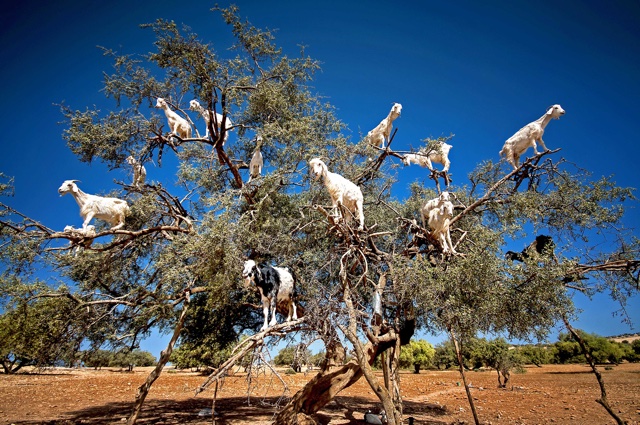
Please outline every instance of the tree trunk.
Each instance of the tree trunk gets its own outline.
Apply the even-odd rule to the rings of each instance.
[[[338,393],[357,382],[363,375],[363,369],[356,358],[343,365],[342,364],[345,354],[345,348],[334,338],[331,343],[326,344],[326,357],[320,372],[315,376],[300,390],[295,394],[289,402],[277,415],[274,421],[275,425],[288,425],[299,424],[304,418],[304,423],[310,423],[310,416],[326,406]],[[373,344],[369,343],[364,347],[364,357],[369,364],[373,363],[377,353]]]
[[[509,380],[510,378],[510,374],[509,370],[503,369],[499,368],[501,367],[496,367],[496,369],[498,377],[498,388],[506,388]],[[501,379],[504,378],[504,381]]]
[[[503,371],[504,383],[504,387],[506,388],[510,379],[510,372],[509,370],[505,370]]]
[[[314,414],[327,404],[341,391],[357,382],[363,374],[362,370],[356,360],[352,360],[341,367],[331,367],[321,371],[299,391],[295,394],[291,400],[277,415],[274,423],[279,425],[298,424],[298,414],[301,413],[307,416]]]
[[[382,367],[383,377],[385,388],[389,391],[391,386],[390,381],[390,369],[389,364],[388,357],[384,352],[380,354],[380,359]]]
[[[356,358],[343,365],[344,349],[337,338],[327,337],[326,352],[326,359],[321,371],[299,391],[294,395],[290,401],[276,416],[274,425],[288,425],[313,423],[311,416],[330,402],[336,395],[356,382],[363,376],[382,404],[387,416],[388,425],[396,425],[402,423],[402,402],[399,389],[398,363],[401,342],[400,331],[387,325],[381,335],[382,317],[377,320],[375,316],[369,328],[365,329],[368,338],[365,343],[358,338],[357,330],[358,324],[356,311],[351,298],[350,286],[344,279],[343,284],[344,300],[349,317],[348,325],[341,329],[346,337],[352,344],[356,353]],[[386,351],[384,363],[385,375],[382,386],[371,367],[377,355]],[[416,321],[410,320],[405,328],[405,334],[410,338]],[[381,276],[380,287],[384,288],[385,278]],[[336,332],[329,332],[330,336]]]
[[[596,400],[596,402],[603,406],[613,419],[620,425],[624,425],[628,423],[618,416],[608,402],[606,390],[602,376],[596,366],[595,362],[588,349],[584,341],[570,324],[566,316],[563,316],[563,320],[566,327],[579,344],[583,353],[593,372],[599,384],[601,392],[601,398]]]
[[[358,318],[351,294],[351,287],[345,273],[341,269],[341,276],[343,280],[343,298],[349,319],[346,326],[341,326],[342,331],[347,339],[353,346],[359,366],[367,382],[382,404],[387,416],[387,423],[390,425],[396,425],[401,423],[401,409],[396,407],[392,394],[387,387],[380,384],[371,367],[377,350],[383,351],[380,346],[383,338],[388,342],[396,343],[398,338],[392,328],[387,329],[384,336],[379,334],[380,330],[379,326],[374,326],[366,331],[369,341],[363,345],[358,336],[357,330],[359,325]],[[386,279],[383,274],[380,279],[383,283]]]
[[[187,291],[185,298],[183,309],[171,339],[167,346],[167,348],[161,352],[160,358],[155,368],[148,376],[145,382],[138,388],[134,408],[127,422],[127,425],[135,425],[145,399],[152,385],[160,375],[164,367],[169,360],[175,344],[178,338],[184,323],[189,305],[190,295]]]
[[[24,365],[25,363],[20,360],[8,361],[10,360],[6,360],[1,364],[3,365],[4,373],[8,375],[9,374],[14,374],[20,370]],[[14,367],[14,366],[17,362],[17,366]]]
[[[455,348],[457,358],[460,372],[463,382],[464,387],[467,395],[468,400],[474,419],[476,425],[480,424],[471,393],[466,380],[466,376],[464,370],[463,360],[460,348],[457,340],[452,330],[449,330],[450,336]]]

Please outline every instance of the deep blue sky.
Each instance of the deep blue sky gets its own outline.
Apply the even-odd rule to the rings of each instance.
[[[258,27],[276,29],[276,43],[293,57],[304,44],[308,55],[323,62],[313,86],[337,108],[338,117],[348,124],[353,140],[374,127],[388,112],[394,101],[403,104],[402,115],[394,124],[399,129],[393,146],[398,150],[418,146],[423,138],[454,134],[451,170],[455,183],[464,184],[468,172],[482,159],[496,159],[504,141],[526,123],[541,116],[549,104],[560,103],[567,112],[563,119],[549,123],[544,138],[549,149],[563,148],[557,155],[593,172],[595,177],[613,175],[618,185],[637,187],[640,152],[637,125],[640,121],[640,3],[636,1],[534,1],[409,1],[238,1],[240,13]],[[153,50],[153,36],[150,30],[141,30],[138,25],[164,18],[189,25],[202,38],[223,51],[230,41],[229,31],[218,15],[209,11],[214,1],[67,1],[45,2],[30,0],[15,3],[0,15],[0,80],[3,86],[0,114],[3,118],[3,153],[0,159],[0,171],[15,177],[16,197],[7,201],[14,207],[55,229],[82,224],[72,197],[59,198],[56,190],[64,179],[82,179],[81,188],[90,193],[103,193],[116,188],[113,179],[128,179],[126,170],[108,172],[102,164],[80,164],[62,141],[62,117],[56,104],[63,101],[76,110],[95,104],[106,110],[114,106],[100,92],[103,71],[111,72],[111,63],[95,46],[103,46],[124,53],[145,53]],[[583,295],[576,295],[577,304],[585,310],[576,326],[606,336],[633,330],[610,314],[617,307],[601,297],[589,302]],[[407,183],[418,179],[432,185],[422,168],[414,166],[401,171]],[[640,216],[636,202],[626,218],[627,227],[640,228]],[[640,330],[640,311],[637,297],[627,308]],[[161,179],[166,170],[147,165],[150,179]],[[158,355],[160,348],[153,341],[142,346]]]

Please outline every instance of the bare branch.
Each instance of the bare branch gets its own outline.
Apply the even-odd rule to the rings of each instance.
[[[265,337],[273,335],[279,335],[283,332],[290,332],[299,331],[301,327],[305,322],[305,317],[293,321],[277,324],[263,331],[257,333],[241,342],[234,350],[234,354],[209,376],[195,391],[195,396],[207,389],[212,382],[216,382],[225,376],[230,368],[231,368],[247,354],[257,346],[262,344]]]

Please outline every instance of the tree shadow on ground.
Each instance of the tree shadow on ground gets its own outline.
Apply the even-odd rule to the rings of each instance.
[[[349,424],[364,424],[363,419],[364,413],[368,410],[377,413],[382,409],[381,403],[366,398],[349,396],[350,397],[342,397],[338,396],[315,416],[323,425],[331,422],[324,422],[325,417],[346,419],[350,420]],[[429,402],[423,402],[405,401],[403,404],[403,415],[405,419],[413,416],[417,423],[427,425],[436,425],[449,424],[450,420],[447,416],[446,408]]]
[[[210,412],[213,401],[209,398],[193,398],[186,400],[150,400],[145,403],[137,423],[142,424],[186,424],[195,425],[212,423]],[[282,408],[287,403],[277,397],[263,398],[252,397],[251,405],[247,405],[247,397],[229,397],[216,400],[216,424],[222,425],[231,423],[270,424],[278,410],[276,403]],[[133,403],[129,402],[115,402],[97,406],[84,408],[67,413],[64,419],[44,421],[27,421],[15,422],[16,425],[38,424],[57,425],[69,425],[73,424],[100,425],[124,423],[131,412]],[[348,397],[337,397],[314,416],[318,423],[326,425],[338,420],[341,424],[363,424],[363,415],[368,410],[379,413],[381,404],[367,398],[350,396]],[[404,417],[413,416],[419,424],[440,425],[450,423],[446,420],[437,418],[448,415],[444,408],[427,403],[404,402]]]

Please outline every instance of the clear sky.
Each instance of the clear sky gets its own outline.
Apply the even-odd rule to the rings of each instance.
[[[303,44],[308,55],[323,62],[313,86],[337,108],[337,116],[348,125],[353,141],[379,123],[395,101],[403,105],[402,116],[396,120],[395,150],[419,147],[421,139],[455,134],[450,155],[454,183],[464,183],[468,172],[484,159],[496,159],[504,141],[525,124],[541,116],[549,105],[559,102],[567,114],[548,125],[544,139],[550,149],[563,148],[557,155],[593,172],[594,176],[613,176],[618,185],[638,187],[638,161],[640,154],[637,126],[640,121],[640,3],[636,1],[405,1],[237,1],[241,14],[258,27],[276,30],[276,43],[293,57]],[[109,171],[100,162],[89,165],[78,162],[62,141],[62,117],[56,104],[64,102],[76,110],[97,105],[105,111],[114,106],[100,91],[103,72],[112,72],[111,63],[96,46],[102,46],[124,53],[146,53],[153,50],[153,33],[138,26],[161,17],[185,24],[220,50],[227,48],[231,36],[219,15],[208,11],[216,2],[202,1],[129,0],[39,1],[16,1],[0,15],[0,79],[3,88],[0,112],[3,123],[0,171],[15,178],[16,194],[7,203],[56,230],[68,224],[81,225],[77,206],[70,197],[60,198],[56,191],[63,179],[82,179],[81,188],[90,193],[104,193],[116,188],[114,181],[128,179],[128,170]],[[591,301],[576,294],[577,305],[584,310],[576,327],[606,336],[640,330],[640,310],[637,296],[627,307],[636,327],[632,329],[610,313],[617,308],[601,296]],[[422,168],[412,166],[401,172],[407,183],[417,180],[433,185]],[[625,220],[627,226],[640,229],[640,215],[636,201]],[[160,180],[166,171],[148,164],[149,179]],[[142,345],[157,356],[161,348],[157,338]],[[442,339],[425,336],[434,343]]]

